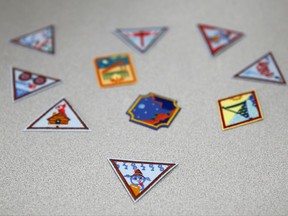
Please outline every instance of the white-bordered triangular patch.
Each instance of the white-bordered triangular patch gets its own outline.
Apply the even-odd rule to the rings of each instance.
[[[284,77],[272,53],[270,52],[269,52],[254,62],[238,73],[233,77],[235,77],[248,79],[265,81],[277,83],[282,84],[286,84],[285,78]]]
[[[50,26],[45,27],[27,34],[18,37],[11,40],[11,42],[19,45],[50,54],[54,54],[55,52],[55,38],[54,34],[55,34],[54,26],[50,24]]]
[[[60,82],[60,80],[58,79],[35,73],[29,71],[14,67],[11,67],[12,85],[12,97],[13,101],[17,101],[23,98],[39,92],[47,89],[51,87]]]
[[[144,53],[154,45],[155,43],[168,29],[167,27],[148,27],[146,28],[129,28],[117,29],[115,32],[116,36],[117,36],[124,41],[124,42],[133,47],[141,53]]]
[[[25,131],[91,131],[73,108],[68,102],[65,98],[63,98],[53,106],[50,108],[43,114],[26,127]]]
[[[172,163],[162,162],[134,160],[120,159],[107,159],[115,172],[125,188],[130,196],[135,203],[141,198],[153,187],[165,176],[174,169],[177,165],[176,163]]]
[[[243,36],[244,34],[240,32],[217,27],[203,24],[199,24],[198,26],[208,46],[210,51],[213,56],[219,54]]]

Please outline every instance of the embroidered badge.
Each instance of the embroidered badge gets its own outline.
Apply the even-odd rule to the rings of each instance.
[[[244,34],[240,32],[235,31],[217,27],[208,25],[200,24],[198,26],[207,44],[212,55],[214,56],[218,54],[223,51],[243,36]]]
[[[286,82],[276,61],[272,53],[270,52],[260,58],[244,69],[235,75],[234,77],[249,79],[255,80],[259,80],[277,83],[282,84],[286,84]]]
[[[129,54],[119,54],[115,55],[107,56],[103,57],[99,57],[94,60],[95,67],[96,69],[96,73],[98,78],[98,82],[100,87],[107,87],[123,85],[135,83],[137,80],[133,65],[132,60]]]
[[[140,95],[132,105],[127,112],[130,117],[130,121],[149,127],[156,130],[162,127],[169,127],[172,122],[180,110],[181,108],[177,105],[177,101],[152,93],[145,95]]]
[[[259,103],[255,91],[251,91],[245,93],[218,100],[218,106],[222,125],[222,129],[224,130],[228,129],[247,124],[258,121],[263,119],[263,117]]]
[[[159,39],[168,29],[167,27],[151,27],[147,28],[133,28],[117,29],[115,32],[116,35],[126,43],[131,46],[137,50],[141,53],[144,53],[154,45]]]
[[[177,165],[176,163],[167,163],[148,161],[129,160],[115,159],[108,159],[113,169],[127,191],[130,196],[135,203],[141,198],[167,174],[173,170]]]
[[[60,82],[60,80],[55,78],[53,78],[46,76],[30,72],[29,71],[13,67],[11,68],[12,78],[13,99],[13,101],[14,101],[18,100],[30,95],[38,92],[44,90],[49,89],[47,88],[53,86],[56,84]]]
[[[52,54],[54,54],[55,50],[55,47],[54,26],[52,25],[46,27],[27,34],[23,35],[11,40],[11,42],[22,46],[30,48],[47,53]]]
[[[65,98],[63,98],[39,117],[30,124],[29,125],[25,130],[28,131],[90,131],[90,130],[84,122]]]

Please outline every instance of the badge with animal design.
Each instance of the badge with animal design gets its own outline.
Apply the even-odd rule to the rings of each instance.
[[[141,198],[153,187],[165,176],[174,169],[178,165],[175,163],[160,162],[148,161],[131,160],[121,159],[107,159],[118,177],[127,191],[133,201],[136,202]]]
[[[240,39],[244,34],[240,32],[217,27],[203,24],[199,24],[198,26],[207,44],[212,55],[214,56],[220,53]]]
[[[286,82],[284,77],[272,53],[270,52],[269,52],[238,73],[233,77],[248,79],[264,81],[276,83],[281,84],[286,84]]]
[[[99,57],[94,60],[95,67],[96,69],[96,73],[98,78],[98,82],[100,87],[108,87],[126,85],[135,83],[137,80],[132,60],[129,54],[117,54],[115,55],[107,56],[103,57]]]
[[[130,121],[136,123],[143,125],[156,130],[162,127],[169,127],[176,116],[179,112],[181,108],[177,105],[177,101],[172,99],[167,98],[153,93],[150,93],[146,95],[140,95],[132,105],[126,113],[130,116]]]
[[[90,131],[90,130],[86,124],[79,115],[65,98],[63,98],[58,102],[50,108],[39,117],[30,124],[29,125],[25,130],[26,131]]]
[[[12,69],[11,67],[12,79],[13,100],[13,101],[17,101],[23,98],[44,90],[45,90],[54,85],[60,82],[60,80],[55,78],[49,77],[45,75],[36,74],[29,71],[18,68],[13,67]]]
[[[236,95],[222,99],[218,100],[218,106],[222,125],[222,129],[225,130],[258,121],[263,119],[263,117],[258,99],[255,91],[252,91],[248,92]]]
[[[55,52],[55,44],[54,39],[55,41],[54,32],[54,27],[55,26],[52,25],[48,26],[30,33],[23,35],[11,40],[11,42],[25,47],[50,54],[54,54]]]

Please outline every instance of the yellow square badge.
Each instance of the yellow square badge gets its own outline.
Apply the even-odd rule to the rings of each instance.
[[[95,58],[94,62],[98,79],[99,85],[101,87],[109,87],[130,84],[135,83],[137,80],[135,73],[135,71],[133,65],[132,60],[129,54],[117,54],[113,55]]]
[[[258,121],[263,119],[263,117],[259,103],[255,91],[252,91],[244,93],[233,96],[218,100],[218,106],[222,125],[222,129],[225,130],[243,125]]]

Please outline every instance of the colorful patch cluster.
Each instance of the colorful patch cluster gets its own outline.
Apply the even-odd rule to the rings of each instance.
[[[134,202],[136,202],[141,198],[164,177],[176,167],[176,163],[119,159],[108,159],[111,166]],[[161,96],[154,93],[139,96],[127,111],[130,121],[155,130],[164,127],[168,128],[181,110],[176,100]],[[218,107],[223,131],[243,125],[262,120],[263,116],[257,96],[255,91],[251,91],[218,100]],[[67,100],[63,98],[37,118],[25,128],[25,131],[91,131],[86,124]],[[120,86],[136,83],[137,79],[131,56],[127,53],[123,53],[94,58],[94,64],[99,85],[104,88],[109,87]],[[23,98],[46,89],[60,82],[60,79],[49,77],[18,68],[12,66],[12,95],[13,101],[17,101]],[[116,36],[142,54],[147,52],[151,47],[155,45],[168,29],[167,27],[149,27],[147,28],[124,28],[118,29],[114,32]],[[269,52],[235,75],[234,77],[272,82],[280,84],[286,84],[285,79],[272,53]],[[237,31],[226,29],[204,24],[199,24],[198,26],[209,48],[211,54],[215,56],[222,52],[243,37],[243,33]],[[55,46],[54,25],[50,26],[34,31],[11,40],[13,43],[39,51],[51,54],[55,54]]]

